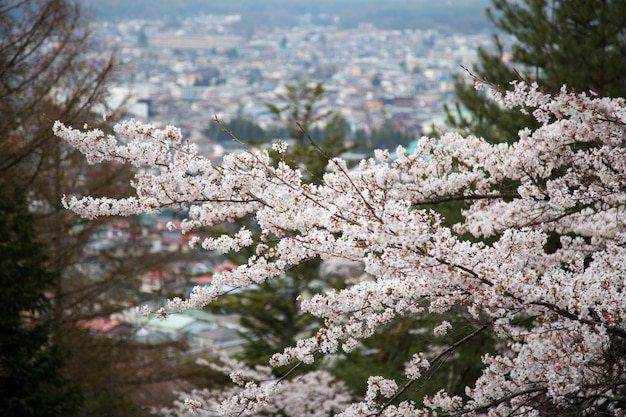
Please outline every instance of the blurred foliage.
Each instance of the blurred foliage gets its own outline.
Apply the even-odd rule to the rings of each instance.
[[[493,0],[487,15],[500,34],[494,36],[495,52],[490,52],[483,48],[478,48],[478,62],[470,69],[474,76],[487,81],[500,91],[508,90],[512,80],[536,81],[542,90],[548,93],[557,93],[564,84],[570,90],[578,92],[592,91],[599,96],[622,97],[626,96],[626,39],[623,32],[626,27],[626,3],[622,0],[529,0],[519,1]],[[491,143],[512,142],[518,140],[518,131],[525,127],[533,128],[539,126],[531,115],[524,115],[517,109],[507,110],[489,98],[484,92],[473,89],[473,81],[467,74],[457,78],[455,87],[459,103],[457,109],[447,109],[449,124],[463,132],[483,137]],[[510,48],[505,48],[501,35],[508,35],[514,39]]]
[[[430,361],[458,341],[477,331],[480,327],[480,323],[469,319],[462,308],[456,308],[442,315],[421,314],[399,318],[393,321],[381,331],[364,341],[352,352],[339,354],[339,359],[332,360],[331,372],[346,383],[356,396],[362,396],[366,392],[368,375],[377,375],[396,380],[399,386],[407,381],[404,371],[405,364],[416,352],[424,352]],[[420,404],[424,395],[432,395],[443,388],[451,395],[465,395],[465,388],[478,378],[484,365],[481,360],[481,356],[494,351],[494,340],[486,333],[482,333],[461,344],[448,354],[442,356],[438,362],[432,364],[402,397]],[[445,336],[436,336],[432,330],[444,320],[450,322],[452,326]]]
[[[373,129],[368,133],[363,130],[357,130],[354,137],[355,151],[370,153],[376,149],[385,149],[393,151],[400,145],[407,149],[411,143],[417,139],[414,134],[403,132],[395,127],[391,120],[385,120],[380,127]]]
[[[207,306],[214,312],[240,313],[240,323],[245,330],[240,333],[247,341],[241,357],[248,365],[267,364],[271,355],[295,344],[297,339],[315,330],[319,325],[319,319],[300,311],[298,297],[316,292],[327,285],[319,274],[320,259],[311,259],[291,269],[283,276],[272,279],[232,295],[225,296]],[[303,170],[303,181],[316,183],[321,181],[329,159],[349,149],[344,140],[346,129],[345,121],[336,113],[323,110],[322,105],[326,97],[323,83],[311,84],[304,83],[297,85],[286,85],[284,94],[277,95],[275,104],[268,104],[268,108],[283,128],[290,143],[286,155],[281,155],[274,151],[269,152],[275,162],[282,160]],[[268,141],[261,136],[247,141],[256,146],[269,146]],[[232,132],[235,137],[239,125],[226,125],[225,128],[233,127]],[[234,262],[243,262],[246,254],[240,253]],[[274,370],[279,375],[288,371],[287,367]],[[241,126],[251,126],[246,123],[240,123]],[[247,224],[252,230],[255,226]]]
[[[76,416],[82,404],[81,392],[73,381],[67,379],[63,373],[65,354],[59,347],[54,338],[50,321],[51,304],[46,295],[54,281],[54,273],[45,267],[46,261],[43,246],[38,242],[34,227],[34,216],[28,211],[28,204],[24,194],[16,185],[2,181],[0,185],[0,248],[2,252],[0,259],[0,300],[2,307],[0,320],[0,416],[42,417],[55,417]]]
[[[55,119],[76,127],[108,127],[101,114],[106,113],[114,120],[123,112],[108,106],[109,88],[116,79],[116,61],[109,51],[102,51],[92,35],[92,26],[78,0],[10,0],[0,5],[0,172],[0,178],[19,190],[26,199],[25,205],[32,214],[37,238],[46,248],[46,269],[52,273],[46,295],[51,304],[45,309],[51,338],[63,353],[61,374],[78,387],[85,400],[77,415],[92,416],[97,409],[97,415],[128,416],[130,412],[126,406],[130,400],[125,391],[108,373],[112,369],[131,369],[136,363],[150,369],[143,361],[141,349],[130,349],[123,355],[116,355],[101,338],[85,333],[82,338],[72,337],[80,320],[101,317],[139,303],[138,281],[144,271],[164,265],[168,257],[149,255],[149,242],[131,237],[142,235],[138,218],[84,220],[65,209],[60,202],[64,194],[124,197],[132,192],[129,181],[134,174],[130,168],[112,164],[90,165],[80,153],[53,135],[52,126]],[[44,382],[47,363],[37,367]],[[23,309],[29,309],[25,295],[11,302],[24,302]],[[11,313],[7,310],[1,310],[0,321]],[[95,366],[100,360],[108,365]],[[50,379],[55,374],[51,366]]]

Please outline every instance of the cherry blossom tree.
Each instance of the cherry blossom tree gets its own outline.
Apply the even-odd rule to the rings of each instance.
[[[196,364],[200,366],[207,366],[229,375],[234,384],[232,387],[219,390],[202,389],[187,393],[181,393],[180,401],[175,402],[174,408],[155,410],[165,417],[176,417],[188,411],[208,416],[215,415],[214,410],[230,415],[232,410],[246,409],[250,413],[260,412],[263,416],[274,415],[290,417],[307,417],[328,416],[350,405],[350,397],[344,385],[334,380],[328,372],[319,370],[309,372],[290,379],[273,380],[273,374],[271,368],[267,366],[248,367],[243,363],[224,356],[218,362],[209,362],[204,359],[197,359]],[[261,384],[256,381],[272,381]]]
[[[261,234],[244,227],[234,234],[190,242],[207,250],[236,251],[251,247],[255,254],[237,269],[214,275],[212,287],[196,287],[187,299],[173,299],[156,314],[163,315],[204,306],[234,287],[242,288],[271,279],[278,279],[287,269],[313,258],[340,258],[361,263],[370,277],[301,301],[301,309],[322,318],[325,324],[318,332],[273,355],[270,366],[311,363],[341,351],[349,351],[397,317],[422,313],[437,315],[461,306],[479,325],[474,331],[436,351],[417,352],[406,358],[405,376],[401,381],[370,375],[364,397],[343,409],[341,416],[519,415],[594,414],[624,415],[626,408],[626,212],[626,106],[623,100],[561,92],[553,96],[542,93],[536,84],[515,83],[510,91],[492,96],[503,105],[533,115],[541,127],[519,131],[519,141],[494,145],[476,137],[447,133],[437,140],[423,137],[413,155],[398,147],[395,157],[382,150],[351,171],[341,159],[332,159],[321,184],[303,184],[301,172],[282,161],[272,165],[267,149],[227,155],[220,166],[213,165],[182,139],[180,131],[172,126],[161,129],[132,120],[117,124],[114,136],[98,130],[80,131],[57,122],[53,132],[83,152],[92,164],[110,160],[138,167],[133,184],[137,195],[122,199],[64,196],[63,205],[84,217],[134,215],[173,206],[188,208],[188,217],[180,227],[181,234],[246,217],[254,219]],[[498,337],[497,352],[483,355],[484,371],[463,396],[449,395],[444,389],[419,404],[403,400],[403,395],[423,384],[458,347],[488,331]],[[219,411],[225,415],[255,414],[258,404],[270,403],[285,382],[255,382],[241,377],[241,391],[222,402]],[[465,202],[464,221],[449,229],[433,208],[450,201]],[[444,335],[452,324],[443,321],[434,331]],[[287,155],[290,149],[279,142],[273,149]],[[468,242],[457,237],[466,232],[477,238]],[[189,400],[191,409],[202,404]]]

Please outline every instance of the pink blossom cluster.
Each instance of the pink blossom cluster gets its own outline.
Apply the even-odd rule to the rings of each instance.
[[[327,416],[342,410],[350,404],[347,388],[341,383],[334,381],[332,376],[326,371],[312,371],[290,379],[278,380],[272,375],[271,368],[259,366],[250,368],[230,358],[222,357],[223,366],[201,359],[197,365],[208,366],[229,375],[234,383],[231,387],[213,390],[205,389],[180,394],[173,407],[154,411],[165,417],[174,417],[186,412],[200,416],[231,415],[241,416],[260,415],[279,415],[287,417],[310,417]]]
[[[231,235],[191,243],[229,252],[254,247],[254,255],[236,269],[215,275],[212,288],[197,287],[188,299],[172,299],[168,307],[172,311],[202,307],[224,293],[224,285],[244,287],[280,276],[289,268],[312,258],[340,258],[361,263],[371,278],[301,301],[302,310],[323,318],[326,324],[314,335],[273,356],[271,365],[283,365],[300,361],[308,363],[325,354],[348,351],[395,318],[420,312],[443,313],[459,305],[502,340],[500,354],[484,357],[484,371],[462,398],[449,396],[444,390],[425,400],[423,410],[408,402],[394,401],[401,391],[439,358],[419,353],[407,360],[407,381],[391,381],[372,375],[363,400],[344,409],[343,416],[379,415],[418,416],[434,413],[508,415],[540,415],[536,404],[546,400],[556,405],[585,400],[589,411],[600,405],[619,414],[617,407],[606,403],[626,386],[626,358],[614,354],[615,346],[626,344],[626,106],[623,99],[600,98],[563,91],[553,96],[540,92],[538,86],[515,82],[511,91],[499,97],[503,105],[532,114],[541,124],[536,130],[523,129],[515,143],[492,145],[479,138],[447,133],[439,139],[421,138],[414,154],[398,147],[396,158],[381,150],[351,171],[342,159],[331,160],[321,185],[302,184],[300,171],[282,162],[273,165],[266,150],[254,150],[226,156],[220,166],[214,166],[183,140],[175,128],[158,129],[132,120],[116,126],[117,139],[97,131],[81,131],[56,123],[53,132],[83,152],[91,163],[110,160],[133,164],[139,168],[133,184],[137,196],[121,199],[82,197],[63,197],[65,206],[84,217],[139,214],[173,206],[188,208],[188,218],[182,222],[180,233],[252,216],[261,232],[257,237],[245,229]],[[464,221],[449,229],[435,211],[419,208],[450,201],[465,202]],[[265,403],[274,390],[251,384],[243,388],[250,403]],[[243,405],[240,396],[220,408],[225,415],[238,412]],[[459,233],[469,233],[478,238],[492,238],[493,244],[460,240]],[[435,330],[443,335],[451,325],[446,321]]]

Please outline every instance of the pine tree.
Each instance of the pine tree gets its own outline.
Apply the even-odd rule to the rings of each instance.
[[[34,218],[29,212],[23,194],[0,183],[0,248],[2,252],[0,259],[0,302],[3,306],[0,319],[0,416],[57,416],[61,417],[77,415],[81,402],[81,396],[77,388],[62,375],[64,356],[53,340],[49,317],[51,305],[45,294],[53,282],[54,274],[46,269],[43,248],[36,238],[33,225]]]
[[[316,327],[313,316],[301,313],[298,299],[300,295],[314,293],[324,278],[319,276],[320,259],[316,258],[295,267],[279,279],[265,282],[247,292],[224,297],[211,305],[217,311],[224,310],[242,315],[240,323],[245,330],[242,334],[248,341],[242,353],[243,359],[250,365],[267,364],[272,354],[294,344],[298,337]],[[311,84],[286,85],[286,93],[277,95],[279,105],[267,104],[269,110],[284,124],[285,130],[294,142],[289,146],[284,156],[273,151],[273,157],[277,160],[284,158],[284,162],[295,167],[300,167],[305,181],[311,183],[320,183],[330,158],[335,157],[350,148],[343,142],[346,131],[345,120],[337,113],[319,109],[327,94],[322,83]],[[256,140],[251,142],[260,146],[265,140]],[[278,374],[285,370],[277,370]]]
[[[486,10],[490,20],[501,33],[514,39],[509,51],[501,37],[494,35],[495,47],[493,53],[483,48],[478,48],[478,60],[471,70],[472,75],[491,84],[499,90],[507,90],[513,80],[536,81],[543,91],[557,93],[565,83],[570,90],[581,92],[590,90],[601,96],[624,96],[626,92],[626,36],[626,3],[622,0],[526,0],[520,1],[492,0],[493,8]],[[494,101],[483,91],[476,90],[470,77],[464,75],[457,78],[455,88],[459,102],[455,110],[447,109],[449,124],[467,134],[472,134],[487,139],[490,143],[515,142],[522,127],[537,128],[537,121],[530,115],[525,115],[517,109],[507,109]],[[434,204],[433,209],[444,216],[449,226],[462,220],[461,210],[467,206],[457,201]],[[471,373],[480,348],[462,355],[466,369],[462,371]],[[470,344],[471,348],[491,340],[483,336]],[[462,387],[465,382],[461,377],[456,385],[447,388],[454,390]],[[552,246],[559,237],[555,235],[547,242]],[[502,190],[517,185],[502,183]]]
[[[295,140],[295,144],[290,147],[286,162],[295,164],[303,168],[303,173],[307,182],[320,183],[329,159],[349,150],[349,146],[343,142],[347,131],[346,121],[339,113],[328,110],[322,110],[322,104],[326,98],[326,91],[322,81],[312,85],[305,82],[300,84],[286,85],[286,93],[277,95],[280,105],[267,104],[269,109],[278,119],[283,121],[291,138]]]
[[[509,51],[505,50],[504,42],[495,34],[495,53],[479,47],[478,61],[471,71],[474,75],[491,83],[501,90],[507,89],[511,81],[521,78],[531,82],[536,81],[546,92],[555,93],[566,83],[568,89],[578,92],[592,91],[599,96],[622,97],[626,95],[626,4],[623,0],[526,0],[519,2],[507,0],[493,0],[493,8],[486,12],[498,31],[515,39]],[[484,138],[493,143],[515,141],[519,130],[524,127],[535,127],[536,123],[531,116],[523,116],[518,110],[505,110],[480,91],[475,90],[466,76],[458,77],[455,88],[459,103],[456,111],[447,108],[449,122],[452,126]],[[469,117],[461,116],[463,109],[470,113]]]

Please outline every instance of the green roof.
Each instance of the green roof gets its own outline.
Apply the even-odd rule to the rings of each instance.
[[[196,321],[196,319],[187,315],[179,314],[171,314],[164,320],[154,317],[150,318],[145,324],[146,327],[154,328],[155,329],[172,330],[176,331],[184,328]]]
[[[182,314],[191,317],[196,318],[194,319],[205,321],[214,322],[218,320],[219,316],[204,310],[199,310],[193,309],[195,310],[187,310],[180,314]]]

